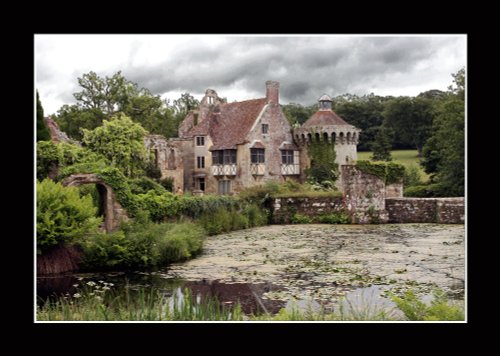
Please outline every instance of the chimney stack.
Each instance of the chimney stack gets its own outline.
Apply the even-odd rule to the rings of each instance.
[[[272,103],[279,104],[279,87],[280,83],[276,81],[266,81],[266,98],[268,103]]]

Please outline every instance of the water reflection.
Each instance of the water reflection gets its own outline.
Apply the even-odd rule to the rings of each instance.
[[[395,303],[388,299],[383,297],[381,288],[377,285],[372,285],[371,287],[359,288],[350,292],[346,293],[345,298],[340,301],[339,309],[342,315],[348,319],[371,320],[376,320],[382,318],[383,316],[388,317],[397,318],[401,316],[401,312],[397,307]]]
[[[152,273],[137,272],[131,273],[85,274],[71,274],[37,278],[37,299],[40,304],[50,298],[66,295],[72,295],[87,287],[90,283],[102,281],[114,284],[113,291],[116,295],[129,295],[133,297],[139,291],[143,290],[147,291],[158,290],[166,297],[173,297],[169,303],[173,303],[173,299],[183,300],[184,292],[187,288],[199,304],[206,298],[216,298],[224,305],[231,307],[239,303],[243,312],[248,315],[253,314],[268,313],[275,314],[284,306],[285,302],[266,299],[262,299],[262,295],[267,292],[283,290],[282,288],[270,283],[260,283],[256,284],[244,283],[223,283],[216,280],[187,281],[175,278],[169,278],[163,273]]]

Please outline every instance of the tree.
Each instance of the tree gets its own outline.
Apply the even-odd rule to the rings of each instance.
[[[281,106],[283,111],[289,122],[291,126],[297,125],[301,125],[311,117],[318,109],[317,105],[303,106],[301,104],[293,103],[289,103]]]
[[[141,88],[135,83],[128,80],[119,72],[110,77],[101,77],[92,71],[77,79],[82,90],[73,94],[78,103],[74,105],[66,105],[61,108],[55,118],[63,131],[73,138],[81,140],[82,136],[81,128],[92,130],[102,124],[103,120],[108,119],[116,113],[121,112],[128,116],[134,121],[139,123],[148,131],[155,134],[159,134],[169,137],[176,136],[179,123],[185,116],[187,112],[198,105],[198,101],[188,93],[182,94],[181,98],[173,102],[175,106],[170,106],[168,100],[162,100],[159,95],[153,95],[147,88]]]
[[[196,109],[199,105],[199,101],[196,99],[190,94],[186,92],[186,93],[181,94],[181,97],[173,102],[176,114],[177,114],[181,113],[184,117],[190,110]]]
[[[64,243],[69,243],[97,229],[103,218],[96,218],[97,209],[93,204],[92,197],[88,195],[81,198],[78,188],[74,187],[63,187],[60,183],[56,183],[48,179],[46,179],[41,182],[37,182],[37,245],[38,253],[42,253],[52,247]]]
[[[371,159],[375,161],[392,161],[391,152],[391,148],[392,148],[390,136],[387,128],[381,126],[379,128],[374,141],[371,146],[373,153]]]
[[[399,97],[389,101],[383,113],[385,120],[384,124],[393,129],[396,135],[402,139],[412,143],[414,147],[418,150],[418,155],[421,156],[423,146],[431,134],[432,124],[434,113],[434,108],[432,100],[424,97]]]
[[[421,163],[427,173],[433,174],[433,179],[441,185],[442,190],[442,194],[450,196],[464,196],[465,170],[465,69],[463,68],[453,75],[455,86],[450,86],[446,98],[437,105],[436,114],[433,125],[433,134],[426,143],[423,150],[423,159]]]
[[[372,94],[359,97],[355,95],[345,94],[334,98],[335,112],[349,123],[361,129],[362,133],[359,139],[358,150],[362,151],[366,150],[370,150],[380,126],[383,124],[383,111],[388,98],[377,96],[372,93]]]
[[[50,140],[50,134],[48,128],[45,126],[44,121],[44,112],[39,96],[38,90],[36,91],[37,109],[36,113],[37,127],[37,132],[36,137],[37,141],[43,141]]]
[[[148,160],[148,153],[144,145],[144,137],[148,132],[139,124],[134,122],[126,115],[120,113],[110,119],[110,121],[104,120],[103,125],[92,130],[83,129],[83,141],[87,146],[91,150],[106,157],[112,164],[121,169],[124,174],[129,177],[134,177],[143,174]]]
[[[89,129],[91,130],[101,125],[106,116],[99,108],[85,108],[81,105],[77,104],[75,105],[63,105],[58,112],[54,119],[59,125],[60,129],[76,140],[81,140],[83,136],[81,129]]]

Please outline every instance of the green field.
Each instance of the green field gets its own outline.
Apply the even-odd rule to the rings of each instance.
[[[399,163],[406,166],[415,165],[420,168],[421,178],[423,181],[427,181],[429,178],[428,173],[427,175],[419,164],[419,160],[420,160],[417,156],[417,150],[394,150],[390,152],[394,163]],[[358,160],[369,160],[373,152],[358,152]]]

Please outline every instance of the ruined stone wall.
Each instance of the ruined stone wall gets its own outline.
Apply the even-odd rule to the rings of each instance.
[[[386,195],[386,198],[396,198],[403,197],[403,183],[401,182],[399,183],[387,184],[386,187],[385,191]]]
[[[63,186],[80,186],[86,184],[95,184],[102,187],[102,189],[98,189],[104,204],[103,208],[104,220],[104,229],[108,232],[115,231],[119,226],[121,222],[129,220],[127,212],[118,201],[112,188],[112,187],[105,183],[95,174],[73,174],[63,180]]]
[[[355,223],[382,223],[387,221],[388,217],[385,209],[386,187],[385,182],[377,176],[360,171],[355,165],[343,165],[340,167],[343,191],[345,196],[347,207],[351,214],[352,221]]]
[[[144,138],[145,146],[151,153],[156,162],[157,166],[160,170],[162,179],[169,177],[173,179],[175,188],[176,186],[184,187],[184,158],[186,142],[181,139],[167,139],[161,135],[149,135]]]
[[[313,198],[277,198],[273,199],[272,206],[273,213],[272,216],[273,223],[282,224],[289,224],[294,215],[297,214],[303,215],[311,218],[317,218],[322,215],[344,212],[346,207],[342,197],[335,198],[325,197],[317,197]]]
[[[465,209],[465,202],[464,198],[388,198],[385,203],[385,207],[388,213],[389,223],[448,223],[453,224],[460,223],[464,223]]]

